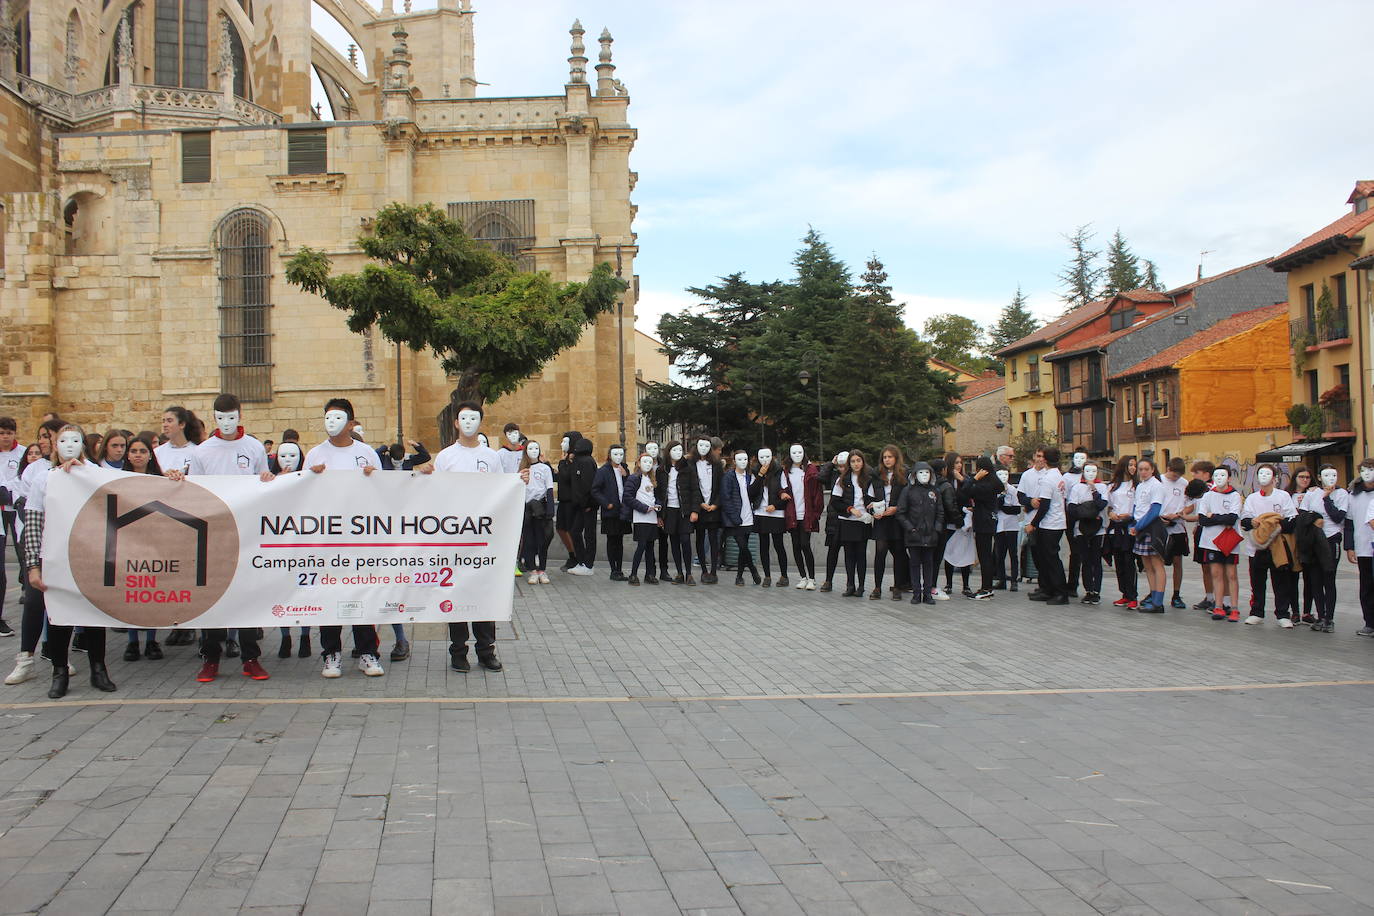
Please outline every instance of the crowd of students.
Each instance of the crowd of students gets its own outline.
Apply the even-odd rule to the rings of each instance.
[[[1205,596],[1192,606],[1218,621],[1264,623],[1270,587],[1280,628],[1308,624],[1313,632],[1332,632],[1336,600],[1335,571],[1343,552],[1358,569],[1364,636],[1374,636],[1374,458],[1361,462],[1358,479],[1342,488],[1335,468],[1299,469],[1282,488],[1280,467],[1259,465],[1251,493],[1241,494],[1231,468],[1175,458],[1160,468],[1149,458],[1122,457],[1110,470],[1079,450],[1063,470],[1058,448],[1036,450],[1031,466],[1017,473],[1010,446],[978,459],[968,474],[956,453],[908,467],[900,447],[884,446],[873,463],[858,449],[815,463],[797,443],[779,460],[770,449],[724,451],[721,439],[705,434],[690,442],[648,443],[631,466],[624,445],[612,444],[598,465],[592,442],[573,429],[562,436],[556,469],[516,423],[506,424],[498,451],[480,431],[484,411],[474,402],[455,405],[455,441],[432,458],[418,441],[370,448],[346,398],[331,399],[324,407],[325,441],[304,452],[298,432],[288,429],[277,446],[244,433],[241,403],[230,393],[215,399],[213,431],[180,405],[162,412],[160,434],[115,428],[93,435],[52,415],[44,418],[31,445],[20,444],[15,420],[0,416],[0,556],[7,538],[14,542],[24,587],[20,653],[6,685],[28,681],[40,656],[53,663],[52,698],[66,695],[71,674],[70,649],[88,653],[93,687],[112,692],[102,627],[74,633],[46,621],[41,551],[47,475],[80,462],[178,480],[207,474],[251,474],[269,482],[280,474],[348,469],[517,473],[526,487],[518,575],[547,586],[548,551],[556,532],[569,554],[561,569],[571,576],[595,575],[599,529],[610,579],[631,586],[669,584],[718,584],[720,571],[733,568],[736,584],[833,592],[841,555],[844,561],[843,597],[902,600],[919,605],[950,599],[958,573],[964,598],[983,601],[1035,582],[1026,599],[1062,606],[1079,595],[1084,606],[1101,604],[1105,568],[1114,570],[1118,606],[1147,614],[1187,608],[1181,594],[1185,562],[1199,564]],[[245,676],[263,681],[260,628],[172,630],[165,645],[199,644],[200,683],[215,681],[222,658],[239,658]],[[494,622],[450,624],[450,665],[466,673],[469,637],[482,667],[499,672]],[[376,626],[353,626],[353,655],[365,676],[383,676]],[[323,626],[318,633],[323,677],[341,677],[342,626]],[[155,630],[128,629],[125,661],[165,658]],[[403,626],[395,624],[391,661],[410,656]],[[299,658],[312,655],[310,628],[301,628],[293,644]],[[1245,556],[1251,595],[1242,611],[1238,571]],[[277,657],[292,657],[293,634],[283,626]],[[823,531],[824,561],[819,567],[811,541]],[[624,538],[635,545],[626,573]],[[969,586],[972,566],[980,568],[979,588]],[[0,608],[8,584],[0,563]],[[0,636],[15,635],[0,618]]]

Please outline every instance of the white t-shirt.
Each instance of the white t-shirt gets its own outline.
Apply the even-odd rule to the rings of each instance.
[[[1061,486],[1064,477],[1057,468],[1048,468],[1039,473],[1033,498],[1039,498],[1043,503],[1048,499],[1050,507],[1037,527],[1045,529],[1062,531],[1066,528],[1065,499],[1065,488]]]
[[[1321,487],[1316,486],[1309,489],[1302,499],[1301,509],[1319,514],[1324,519],[1323,532],[1328,539],[1342,534],[1343,524],[1334,523],[1325,509],[1325,493]],[[1351,499],[1349,492],[1343,488],[1337,487],[1331,493],[1331,499],[1337,509],[1343,511],[1348,515],[1350,511]]]
[[[503,472],[499,455],[489,447],[479,446],[471,447],[463,446],[460,442],[457,441],[439,452],[434,461],[435,470],[442,472],[462,472],[499,473]]]
[[[1253,519],[1267,513],[1278,513],[1284,520],[1295,518],[1297,514],[1297,507],[1291,494],[1284,490],[1275,487],[1267,497],[1259,490],[1254,491],[1244,500],[1241,515],[1242,519]],[[1242,545],[1246,556],[1255,556],[1257,550],[1251,537],[1247,537]]]
[[[765,517],[778,518],[784,517],[785,510],[777,494],[772,492],[766,485],[762,489],[760,507],[756,512],[756,515]],[[770,505],[776,506],[771,512],[766,508]]]
[[[798,522],[802,521],[805,517],[805,500],[804,496],[805,484],[805,470],[800,466],[795,466],[788,471],[788,478],[793,498],[795,517]]]
[[[154,450],[160,469],[165,473],[170,470],[178,470],[184,473],[190,473],[192,456],[197,448],[195,444],[189,442],[183,446],[174,446],[170,441],[157,446]]]
[[[666,507],[682,509],[678,484],[679,476],[679,472],[675,464],[669,467],[666,489]]]
[[[1107,485],[1099,481],[1090,484],[1081,480],[1070,489],[1068,501],[1075,504],[1093,501],[1099,495],[1103,500],[1108,500]],[[1107,509],[1105,505],[1100,515],[1101,523],[1097,535],[1105,532],[1108,523],[1107,514]],[[1077,522],[1074,527],[1077,529]]]
[[[751,526],[754,522],[754,514],[748,491],[748,486],[746,474],[737,470],[731,475],[739,489],[741,499],[740,526]]]
[[[1022,521],[1020,513],[1010,514],[1003,512],[999,509],[997,519],[997,529],[999,533],[1016,531],[1021,527]],[[1018,486],[1007,482],[1001,501],[1004,506],[1019,508]]]
[[[52,464],[45,459],[39,459],[26,468],[23,476],[26,487],[26,511],[30,509],[40,511],[45,511],[45,501],[48,479],[52,469]]]
[[[529,480],[526,486],[525,502],[544,499],[549,490],[554,486],[553,470],[545,463],[541,462],[531,463],[529,470]]]
[[[348,446],[338,447],[327,440],[309,450],[304,459],[303,469],[308,470],[321,464],[328,470],[359,470],[367,467],[380,468],[380,464],[376,451],[367,444],[353,439]]]
[[[1133,522],[1138,522],[1149,513],[1151,506],[1156,503],[1163,503],[1165,495],[1163,483],[1158,477],[1152,477],[1147,480],[1135,483],[1132,513]]]
[[[506,448],[504,447],[497,451],[497,452],[502,471],[506,473],[518,473],[523,457],[523,450]]]
[[[1187,483],[1183,476],[1171,481],[1167,476],[1160,479],[1164,492],[1164,497],[1161,509],[1161,515],[1168,515],[1182,512],[1186,501],[1185,491]],[[1186,533],[1186,523],[1180,518],[1172,522],[1166,523],[1168,534],[1181,534]]]
[[[28,497],[34,486],[35,481],[45,476],[47,472],[53,465],[49,459],[41,457],[25,467],[21,474],[20,483],[21,492],[17,495]],[[32,504],[26,502],[26,506]]]
[[[1233,489],[1227,494],[1214,489],[1209,491],[1198,501],[1197,512],[1201,515],[1237,515],[1237,521],[1230,527],[1243,537],[1244,533],[1239,524],[1239,516],[1243,506],[1243,502],[1238,491]],[[1217,550],[1214,539],[1224,531],[1227,526],[1201,526],[1199,545],[1202,549]]]
[[[8,486],[19,477],[23,459],[27,446],[16,443],[13,449],[5,452],[0,452],[0,485]]]
[[[633,510],[633,524],[656,524],[658,519],[658,513],[651,509],[657,504],[654,479],[652,472],[646,475],[641,475],[635,498],[642,505],[651,507],[650,511],[644,512],[637,508]]]
[[[1108,490],[1108,510],[1109,514],[1133,516],[1134,504],[1134,484],[1128,480]],[[1115,524],[1124,524],[1129,528],[1129,522]]]
[[[1362,490],[1350,494],[1351,503],[1348,516],[1354,531],[1354,543],[1346,545],[1347,549],[1353,549],[1359,557],[1374,557],[1374,531],[1368,524],[1369,520],[1374,517],[1374,490]]]
[[[235,440],[227,440],[215,434],[192,449],[188,473],[195,475],[257,475],[268,470],[266,450],[261,442],[254,437],[246,434]]]
[[[698,459],[696,467],[702,501],[708,501],[708,494],[714,494],[709,498],[715,500],[706,504],[714,505],[719,503],[719,493],[713,493],[712,486],[714,468],[709,461]]]

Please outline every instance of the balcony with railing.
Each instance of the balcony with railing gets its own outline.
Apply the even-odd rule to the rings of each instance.
[[[1338,305],[1331,308],[1329,314],[1295,319],[1290,321],[1290,339],[1294,347],[1303,346],[1307,351],[1350,343],[1351,332],[1348,307]]]
[[[1325,434],[1330,435],[1350,434],[1354,432],[1352,404],[1350,399],[1336,400],[1326,400],[1321,407]]]
[[[171,122],[179,125],[203,121],[213,125],[221,119],[247,125],[275,125],[281,123],[280,115],[228,92],[135,84],[116,84],[81,93],[71,93],[23,75],[17,75],[11,85],[24,99],[68,129],[100,129],[109,126],[119,113],[163,124]]]

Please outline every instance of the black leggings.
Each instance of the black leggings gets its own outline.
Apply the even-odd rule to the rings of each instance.
[[[606,534],[605,539],[606,543],[605,547],[606,557],[612,573],[623,573],[623,535],[614,535]]]
[[[636,544],[632,562],[631,576],[637,576],[642,561],[644,562],[646,578],[656,578],[656,571],[654,551],[654,547],[657,541],[657,536],[651,538],[641,539],[636,539]]]
[[[784,532],[765,533],[759,532],[759,551],[764,575],[771,578],[770,557],[770,541],[772,552],[776,552],[781,577],[786,578],[788,570],[788,563],[784,545]]]
[[[1107,536],[1107,542],[1111,548],[1118,590],[1122,599],[1136,600],[1138,596],[1136,558],[1127,538],[1123,537],[1124,529],[1112,529]]]
[[[936,547],[913,546],[908,548],[908,562],[913,599],[924,599],[931,596],[934,585],[936,567],[935,558]]]
[[[1365,627],[1374,629],[1374,557],[1358,556],[1357,560],[1359,579],[1359,598]]]
[[[1085,591],[1094,594],[1100,594],[1103,579],[1102,556],[1102,538],[1097,534],[1075,536],[1073,540],[1077,545],[1077,555],[1079,559],[1082,584]]]
[[[70,647],[74,627],[53,625],[49,621],[48,630],[48,652],[54,671],[67,671]],[[87,626],[83,628],[83,642],[90,664],[104,664],[106,651],[106,628]]]
[[[696,556],[702,560],[703,573],[715,574],[719,570],[721,550],[721,529],[717,527],[710,527],[699,523],[696,529]]]
[[[811,533],[805,529],[802,523],[798,522],[791,532],[793,558],[800,577],[815,579],[815,559],[811,544]]]
[[[867,573],[867,540],[856,541],[843,542],[847,587],[852,589],[863,590]]]
[[[991,592],[994,578],[994,544],[995,532],[975,532],[975,543],[981,574],[981,592]]]
[[[1320,620],[1328,623],[1333,620],[1337,596],[1336,575],[1342,558],[1340,549],[1341,539],[1340,535],[1327,538],[1327,546],[1332,556],[1332,571],[1328,574],[1322,574],[1320,570],[1316,570],[1316,584],[1317,592],[1316,599],[1317,615]]]
[[[41,640],[46,617],[44,593],[25,584],[23,590],[23,596],[20,645],[21,651],[35,653]]]
[[[676,571],[679,576],[692,575],[692,556],[691,534],[689,529],[682,529],[678,533],[667,535],[671,548]],[[667,572],[666,564],[661,570],[661,574],[666,576]]]
[[[893,587],[902,590],[909,578],[909,574],[906,549],[900,540],[879,539],[875,541],[874,574],[875,588],[881,590],[885,574],[887,557],[891,554],[893,566]]]
[[[939,542],[936,548],[936,566],[937,574],[944,561],[944,557],[948,542],[955,532],[955,529],[951,529],[947,527],[940,532]],[[945,565],[946,570],[951,569],[946,563]]]
[[[596,526],[599,512],[595,509],[575,508],[571,522],[570,533],[577,563],[589,569],[594,565],[596,556]]]
[[[522,567],[526,572],[543,571],[547,565],[548,550],[553,534],[550,519],[545,517],[535,518],[526,510],[522,534]]]
[[[742,579],[746,567],[754,578],[759,575],[750,550],[748,540],[753,531],[753,525],[733,527],[726,529],[727,534],[735,541],[738,554],[735,566],[737,574],[737,579]]]
[[[994,537],[995,563],[998,578],[1005,583],[1015,582],[1019,580],[1020,575],[1019,562],[1019,553],[1017,549],[1017,531],[998,531]]]

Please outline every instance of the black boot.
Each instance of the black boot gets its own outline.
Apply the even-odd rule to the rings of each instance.
[[[292,639],[290,635],[282,635],[281,642],[277,656],[279,659],[286,659],[291,657],[292,651]]]
[[[123,659],[130,662],[139,660],[141,657],[141,651],[138,642],[129,642],[123,654]]]
[[[50,688],[47,695],[51,699],[60,699],[68,693],[69,677],[65,666],[59,669],[55,667]]]
[[[98,690],[105,692],[113,692],[117,689],[115,684],[111,680],[108,675],[108,671],[104,662],[90,661],[90,675],[91,685]]]
[[[238,642],[232,639],[226,639],[224,646],[224,656],[231,658],[235,658],[240,657],[240,648]]]
[[[311,645],[311,640],[309,634],[305,634],[300,636],[300,645],[297,654],[299,658],[309,658],[312,656]]]

